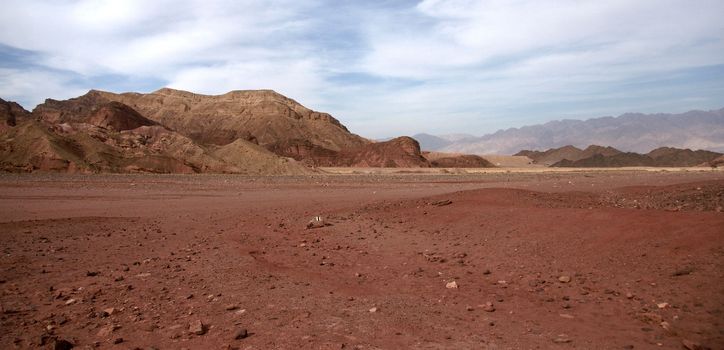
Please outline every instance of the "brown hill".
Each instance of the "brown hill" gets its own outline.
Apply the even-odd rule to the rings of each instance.
[[[657,166],[694,166],[709,162],[722,155],[720,153],[703,150],[699,150],[693,151],[689,149],[682,149],[667,147],[662,147],[651,151],[647,155],[653,159]]]
[[[49,99],[34,109],[35,124],[18,129],[2,140],[5,152],[0,154],[4,170],[16,171],[20,169],[35,170],[110,172],[144,171],[151,172],[226,172],[260,174],[306,173],[312,171],[302,166],[407,167],[430,167],[431,163],[421,155],[419,143],[410,137],[401,137],[385,142],[374,143],[349,132],[340,122],[328,114],[312,111],[293,100],[269,90],[247,91],[234,91],[221,95],[211,96],[170,89],[162,89],[149,94],[131,93],[118,94],[93,90],[82,96],[62,101]],[[477,155],[438,160],[435,166],[464,167],[492,166]],[[45,154],[29,137],[30,133],[47,144]],[[49,162],[56,165],[45,166]]]
[[[470,155],[453,153],[433,152],[423,152],[423,156],[429,161],[432,167],[445,168],[491,168],[496,166],[486,159],[476,155]]]
[[[599,154],[605,156],[611,156],[622,153],[622,152],[612,147],[606,146],[607,147],[595,145],[590,145],[579,154],[579,159],[583,159]]]
[[[721,167],[719,166],[724,166],[724,155],[722,155],[710,161],[700,165],[701,166],[710,166],[714,168]]]
[[[552,148],[545,151],[523,150],[515,154],[514,156],[526,156],[531,159],[537,164],[551,165],[565,159],[573,161],[581,159],[582,150],[571,145],[567,145],[559,148]]]
[[[237,139],[256,139],[260,145],[265,146],[293,140],[306,140],[319,147],[335,151],[363,146],[370,141],[351,133],[336,119],[329,114],[313,111],[293,100],[270,90],[233,91],[222,95],[204,95],[166,88],[147,94],[131,93],[117,94],[93,90],[87,94],[78,98],[79,102],[98,99],[121,102],[132,107],[151,120],[178,131],[200,143],[222,145],[233,142]]]
[[[258,146],[240,139],[226,147],[234,147],[234,155],[225,154],[224,149],[211,148],[199,145],[187,137],[158,125],[140,127],[119,132],[86,123],[74,123],[50,124],[42,121],[28,120],[0,134],[0,170],[14,172],[51,171],[68,172],[140,172],[163,173],[236,173],[260,175],[277,174],[303,174],[311,171],[297,162],[283,159]]]
[[[654,150],[644,155],[636,153],[609,153],[609,155],[599,153],[592,156],[574,161],[568,160],[563,160],[552,165],[554,167],[622,167],[641,166],[664,167],[683,167],[698,166],[713,161],[722,155],[719,153],[699,150],[695,151],[687,149],[680,149],[667,147],[663,147]]]
[[[619,153],[614,155],[608,156],[601,154],[595,154],[590,157],[573,161],[565,159],[551,165],[551,167],[582,167],[586,168],[605,167],[620,167],[643,166],[655,166],[653,159],[645,155],[627,152],[628,153]]]
[[[371,143],[359,148],[340,152],[336,159],[332,160],[331,166],[372,167],[430,167],[429,163],[421,154],[419,143],[414,138],[403,136],[384,142]]]

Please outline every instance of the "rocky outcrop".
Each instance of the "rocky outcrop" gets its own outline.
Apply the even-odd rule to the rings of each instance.
[[[388,141],[368,144],[360,148],[341,152],[331,165],[336,166],[363,167],[430,167],[429,163],[421,154],[419,143],[411,137],[402,136]]]
[[[432,167],[441,168],[492,168],[496,166],[486,159],[476,155],[456,154],[452,153],[432,152],[423,152],[423,156],[429,161]]]
[[[10,101],[6,101],[0,98],[0,131],[16,126],[18,122],[30,118],[30,113],[17,103]]]

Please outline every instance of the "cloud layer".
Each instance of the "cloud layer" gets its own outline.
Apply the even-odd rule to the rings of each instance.
[[[610,1],[509,1],[433,0],[400,2],[292,1],[283,0],[263,1],[140,1],[136,0],[26,1],[9,0],[0,14],[0,97],[17,100],[30,109],[45,97],[62,98],[74,97],[93,87],[115,91],[151,91],[164,86],[217,95],[233,89],[274,89],[312,108],[333,113],[354,131],[372,138],[399,134],[464,132],[481,134],[503,128],[561,118],[582,118],[633,111],[650,112],[658,111],[677,112],[694,108],[718,108],[724,106],[724,24],[719,18],[724,9],[722,1],[676,1],[672,0]]]

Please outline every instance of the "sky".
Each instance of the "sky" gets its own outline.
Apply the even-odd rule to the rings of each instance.
[[[19,102],[28,110],[47,99],[67,99],[95,89],[117,92],[151,92],[165,86],[205,94],[222,94],[231,90],[273,89],[312,109],[332,114],[353,132],[372,139],[420,133],[442,134],[461,133],[481,135],[505,128],[536,124],[558,119],[583,119],[634,112],[682,112],[694,109],[706,110],[724,108],[724,0],[511,0],[507,1],[443,0],[406,1],[374,0],[227,0],[58,0],[52,1],[4,0],[0,17],[0,98]]]

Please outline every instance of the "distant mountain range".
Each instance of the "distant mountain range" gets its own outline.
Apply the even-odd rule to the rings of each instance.
[[[570,145],[582,148],[592,144],[610,146],[623,151],[644,153],[660,147],[669,147],[710,150],[711,151],[724,152],[724,108],[718,110],[706,111],[691,111],[679,114],[650,114],[630,113],[615,117],[604,117],[585,120],[567,120],[553,121],[543,124],[500,130],[494,133],[478,137],[470,135],[442,135],[418,134],[412,137],[420,142],[422,150],[476,154],[514,154],[522,150],[543,150]]]

